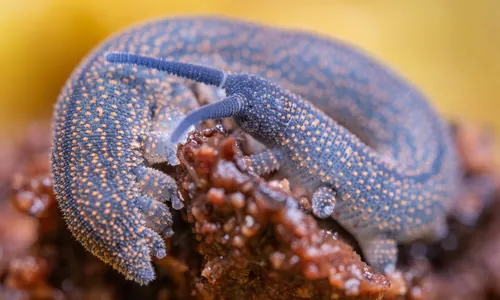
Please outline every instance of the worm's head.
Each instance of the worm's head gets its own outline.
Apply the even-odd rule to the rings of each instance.
[[[286,130],[291,114],[293,103],[290,99],[294,97],[291,93],[288,93],[276,85],[264,79],[248,74],[228,75],[225,87],[228,97],[236,97],[240,103],[240,109],[233,116],[234,120],[243,130],[262,142],[266,144],[272,144],[279,143],[282,139],[283,134]]]
[[[238,74],[228,75],[224,71],[206,66],[198,65],[176,61],[169,61],[130,53],[116,52],[111,52],[106,54],[105,58],[108,62],[133,64],[166,72],[176,76],[219,87],[226,91],[227,97],[217,102],[204,106],[197,110],[193,111],[185,117],[171,133],[171,143],[178,143],[189,127],[203,120],[233,117],[238,125],[245,131],[264,143],[270,145],[280,143],[289,123],[290,117],[294,111],[295,101],[292,101],[296,96],[286,91],[262,78],[249,74]]]

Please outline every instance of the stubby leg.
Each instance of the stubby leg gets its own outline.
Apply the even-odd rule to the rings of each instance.
[[[166,254],[165,245],[162,238],[159,234],[165,237],[169,237],[173,234],[172,227],[172,218],[169,209],[163,202],[170,200],[174,203],[178,203],[182,204],[178,198],[176,192],[176,185],[174,180],[167,175],[159,171],[146,167],[142,166],[135,169],[136,180],[143,196],[139,197],[137,201],[138,206],[144,214],[147,226],[144,230],[146,235],[149,239],[149,245],[154,256],[158,258],[163,258]]]
[[[366,260],[368,263],[375,271],[380,272],[387,274],[393,273],[395,270],[397,259],[398,250],[397,249],[397,244],[395,240],[389,238],[382,234],[372,237],[359,238],[358,241],[359,242]]]
[[[169,237],[174,233],[171,227],[172,223],[172,217],[168,208],[164,203],[158,201],[146,196],[139,198],[138,199],[138,204],[145,216],[148,227],[152,228],[156,232],[157,232],[166,237]]]
[[[151,249],[151,254],[157,258],[161,259],[167,255],[164,242],[160,235],[151,229],[146,227],[145,232],[146,235],[149,239],[149,245]]]
[[[142,142],[143,154],[147,161],[152,164],[159,163],[167,162],[171,165],[175,165],[178,164],[178,160],[176,156],[176,145],[169,143],[169,135],[165,133],[161,132],[157,132],[153,131],[146,134]]]
[[[316,217],[321,218],[326,218],[331,216],[334,211],[336,199],[335,197],[335,193],[333,189],[325,186],[321,186],[315,191],[312,196],[312,207],[313,213]]]
[[[176,186],[174,181],[172,178],[165,174],[153,169],[145,167],[138,167],[135,171],[139,188],[141,189],[143,196],[137,199],[137,203],[144,214],[148,227],[154,230],[154,233],[159,233],[166,237],[172,236],[173,232],[171,227],[172,223],[172,217],[168,208],[163,202],[171,199],[173,207],[175,202],[178,208],[182,203],[177,196]],[[160,242],[153,238],[151,241],[153,251],[158,244]]]
[[[262,175],[270,173],[279,169],[280,168],[280,164],[283,160],[283,155],[281,151],[276,149],[267,149],[262,152],[256,153],[251,155],[247,157],[247,161],[248,161],[251,167],[257,174]]]
[[[175,165],[180,164],[176,155],[177,145],[169,143],[171,131],[185,118],[185,113],[191,110],[199,107],[195,94],[184,84],[173,81],[171,84],[171,89],[165,98],[159,99],[156,103],[154,111],[151,132],[144,136],[143,141],[144,157],[151,163],[158,163],[167,162],[171,165]],[[186,133],[194,129],[194,127],[190,127]]]
[[[135,173],[137,180],[139,186],[143,194],[156,200],[162,202],[170,201],[172,203],[172,207],[177,210],[182,208],[183,204],[178,196],[176,183],[174,179],[168,175],[164,173],[154,169],[142,166],[135,169]]]

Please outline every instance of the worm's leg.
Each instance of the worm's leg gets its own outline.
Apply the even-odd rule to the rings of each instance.
[[[139,187],[144,195],[154,199],[154,200],[162,202],[170,201],[173,208],[177,210],[182,208],[183,204],[178,195],[177,186],[175,180],[167,174],[151,168],[140,166],[135,169],[135,173]]]
[[[164,242],[160,235],[151,229],[149,228],[145,228],[144,233],[145,231],[145,236],[149,238],[149,245],[151,250],[151,254],[156,257],[160,259],[166,256],[166,251]]]
[[[332,215],[334,211],[336,199],[335,195],[335,191],[331,188],[325,186],[321,186],[315,191],[312,196],[312,207],[313,213],[316,217],[321,218],[326,218]]]
[[[270,173],[279,169],[284,156],[280,150],[276,149],[268,149],[261,152],[257,153],[251,155],[246,158],[249,163],[251,167],[257,174],[262,175]]]
[[[144,196],[138,198],[137,203],[145,216],[146,222],[148,227],[154,230],[149,234],[159,233],[167,238],[173,234],[172,227],[172,218],[168,207],[161,201],[165,201],[169,199],[174,203],[178,202],[181,203],[177,197],[175,184],[172,178],[165,174],[153,169],[145,167],[138,167],[135,171],[137,177],[137,181]],[[159,248],[160,242],[157,238],[153,238],[151,241],[153,252],[158,252],[162,250]]]
[[[177,144],[173,144],[169,143],[171,131],[176,128],[178,123],[184,119],[186,112],[199,107],[196,97],[190,89],[184,84],[176,82],[172,82],[169,89],[164,98],[159,99],[155,104],[153,115],[153,119],[151,131],[143,137],[142,145],[145,157],[150,164],[167,162],[171,165],[177,165],[179,162],[176,154]],[[188,132],[195,128],[189,128]]]
[[[357,238],[361,247],[366,260],[372,267],[375,271],[380,272],[387,274],[393,273],[395,270],[397,259],[398,250],[396,241],[382,234],[372,237]]]
[[[167,162],[171,165],[175,165],[178,164],[178,159],[176,155],[176,145],[169,143],[169,136],[167,133],[156,131],[147,133],[142,140],[142,144],[143,154],[146,160],[151,164]]]
[[[148,227],[152,228],[156,232],[160,233],[163,237],[169,237],[174,233],[171,227],[172,223],[172,217],[168,208],[164,203],[158,201],[146,196],[144,196],[137,199],[138,206],[140,207],[144,214]]]

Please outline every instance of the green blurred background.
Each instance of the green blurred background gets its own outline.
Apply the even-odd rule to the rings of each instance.
[[[403,73],[425,92],[436,104],[439,110],[448,117],[461,118],[483,122],[494,127],[500,138],[500,117],[497,112],[500,106],[500,2],[496,0],[459,1],[453,0],[350,0],[267,1],[263,0],[242,1],[210,0],[139,0],[104,1],[90,0],[0,0],[0,133],[15,133],[31,119],[45,119],[50,117],[53,104],[64,82],[83,55],[109,34],[132,23],[152,17],[198,13],[212,13],[238,17],[280,26],[307,29],[338,37],[360,46]]]

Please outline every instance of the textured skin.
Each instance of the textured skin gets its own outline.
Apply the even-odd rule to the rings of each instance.
[[[247,86],[239,86],[255,93],[261,87],[271,88],[299,106],[288,107],[291,121],[287,127],[276,127],[264,135],[263,142],[272,147],[277,139],[267,140],[269,136],[284,138],[276,151],[285,155],[284,164],[311,192],[318,205],[335,201],[334,217],[357,237],[365,253],[370,263],[383,268],[395,262],[394,240],[409,241],[443,227],[444,215],[454,198],[458,175],[450,134],[425,98],[404,80],[364,54],[343,43],[308,33],[281,30],[233,20],[207,17],[160,20],[135,26],[105,41],[84,60],[69,79],[58,100],[54,116],[54,145],[52,163],[56,195],[70,231],[87,249],[138,283],[148,283],[154,276],[149,253],[160,257],[166,253],[160,236],[150,228],[169,234],[169,224],[145,226],[161,214],[169,218],[169,212],[157,206],[161,199],[149,198],[164,191],[143,190],[144,186],[157,186],[137,176],[153,162],[166,161],[175,163],[166,140],[179,117],[198,106],[195,95],[185,81],[155,70],[105,62],[103,54],[108,51],[126,51],[155,57],[208,65],[230,71],[256,74],[293,92],[289,92],[260,79]],[[239,120],[240,125],[253,136],[256,123],[261,130],[270,124],[251,117],[250,123]],[[276,114],[283,106],[270,109],[261,106],[257,116],[275,117],[276,124],[281,124]],[[162,174],[151,173],[150,179],[161,177],[154,182],[169,182]],[[261,94],[252,98],[271,100],[277,95]],[[180,203],[172,190],[168,195],[174,203]],[[315,194],[320,184],[326,184],[330,187]],[[315,108],[301,97],[314,103],[319,109]]]

